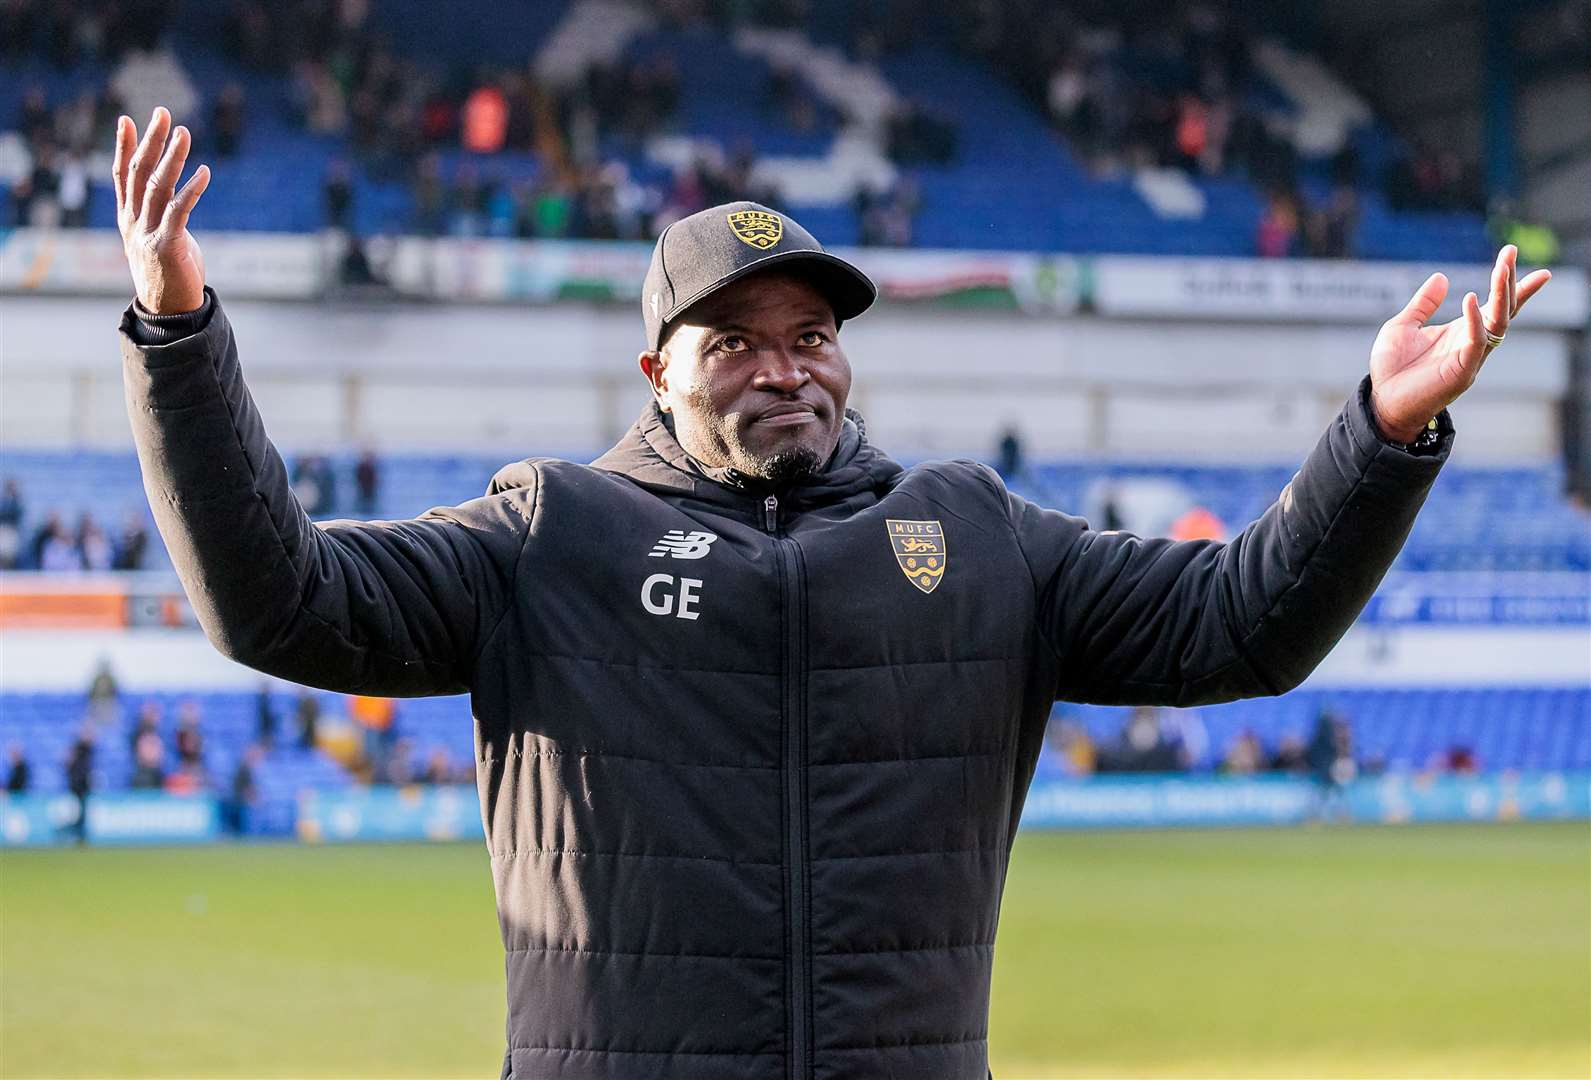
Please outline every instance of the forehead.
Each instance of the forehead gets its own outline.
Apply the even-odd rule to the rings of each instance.
[[[696,326],[710,329],[728,325],[745,325],[792,321],[833,320],[832,307],[822,293],[806,280],[789,273],[771,271],[753,275],[729,285],[686,310],[675,321],[678,326]]]

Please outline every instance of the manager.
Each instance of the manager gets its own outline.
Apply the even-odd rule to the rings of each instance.
[[[201,625],[221,652],[261,671],[323,689],[381,695],[471,693],[478,782],[507,962],[507,1078],[985,1078],[989,984],[1001,892],[1021,808],[1053,701],[1187,706],[1283,692],[1299,684],[1347,629],[1398,552],[1454,438],[1445,408],[1471,384],[1517,309],[1548,280],[1542,271],[1516,283],[1514,249],[1499,254],[1485,308],[1469,293],[1455,322],[1428,326],[1448,286],[1435,274],[1376,337],[1366,377],[1273,506],[1231,542],[1173,542],[1102,531],[1008,493],[993,470],[965,461],[902,468],[867,440],[861,417],[845,409],[852,377],[837,331],[874,301],[873,284],[786,216],[747,202],[712,208],[671,225],[658,240],[642,295],[650,402],[620,443],[588,466],[537,458],[503,468],[484,497],[403,522],[309,522],[244,383],[235,339],[186,224],[210,177],[202,165],[179,191],[190,135],[159,108],[140,142],[129,118],[119,121],[113,182],[137,299],[121,322],[127,400],[149,503]]]

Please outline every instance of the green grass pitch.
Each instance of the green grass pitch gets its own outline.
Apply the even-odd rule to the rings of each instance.
[[[1586,1076],[1591,1073],[1591,825],[1572,824],[1025,835],[1019,840],[1002,917],[991,1017],[992,1064],[997,1079],[1092,1076]],[[478,845],[318,847],[264,845],[182,849],[9,852],[0,857],[0,1076],[495,1077],[503,1039],[502,967],[485,853]]]

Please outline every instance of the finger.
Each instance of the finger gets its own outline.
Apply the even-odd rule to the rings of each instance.
[[[1470,292],[1464,297],[1463,310],[1470,347],[1464,351],[1463,365],[1467,368],[1478,358],[1484,358],[1488,345],[1485,326],[1477,294]]]
[[[112,175],[117,212],[119,216],[125,206],[127,178],[131,154],[136,138],[136,129],[133,121],[123,114],[117,120],[115,148]]]
[[[1505,246],[1505,254],[1508,264],[1508,300],[1506,310],[1509,319],[1517,308],[1516,296],[1517,292],[1517,272],[1518,250],[1517,246],[1511,244]]]
[[[1510,310],[1509,303],[1509,295],[1507,255],[1508,250],[1506,246],[1499,253],[1491,273],[1489,293],[1484,311],[1487,331],[1499,335],[1505,333]]]
[[[1448,281],[1444,274],[1438,272],[1431,275],[1420,287],[1402,311],[1394,318],[1393,322],[1405,322],[1423,326],[1432,317],[1445,299],[1448,289]]]
[[[174,233],[186,228],[189,216],[200,197],[208,186],[211,174],[207,165],[200,165],[184,186],[170,202],[165,211],[163,222],[166,228]]]
[[[163,107],[157,107],[154,111],[150,124],[134,155],[127,182],[127,193],[133,217],[137,218],[142,212],[145,186],[164,145],[171,114]]]
[[[1523,307],[1526,302],[1551,280],[1551,271],[1542,269],[1529,274],[1520,283],[1516,294],[1515,315]]]
[[[153,230],[159,223],[179,179],[188,155],[190,144],[190,134],[184,126],[177,126],[160,161],[150,178],[145,199],[144,220],[146,228]]]

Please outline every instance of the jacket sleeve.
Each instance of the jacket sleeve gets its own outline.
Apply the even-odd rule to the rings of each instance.
[[[1370,412],[1368,377],[1272,506],[1231,542],[1148,540],[1127,533],[1093,531],[1079,518],[1040,508],[1015,495],[1006,496],[1013,525],[1034,578],[1041,635],[1058,656],[1057,698],[1093,703],[1188,706],[1284,692],[1300,684],[1350,627],[1397,555],[1452,444],[1452,425],[1446,411],[1438,419],[1439,439],[1431,454],[1411,453],[1380,438]]]
[[[396,697],[467,691],[475,659],[511,600],[513,573],[526,537],[535,490],[523,488],[399,522],[310,522],[292,492],[283,462],[270,442],[243,378],[232,329],[211,293],[208,318],[197,332],[171,340],[141,324],[132,308],[122,318],[121,335],[127,403],[146,491],[156,522],[202,628],[221,653],[264,672],[325,689]]]

